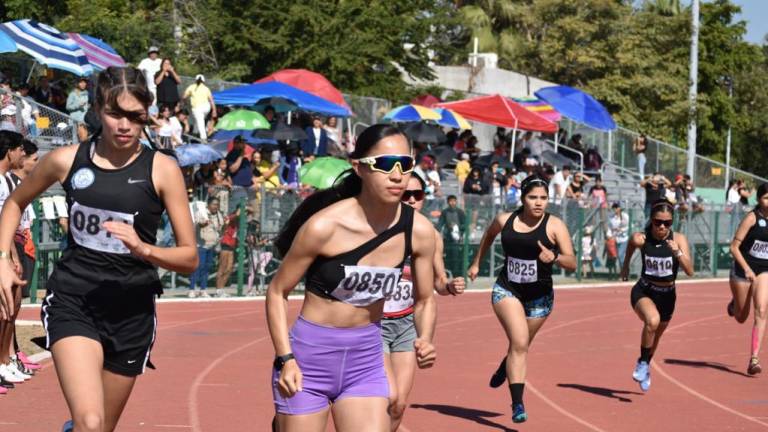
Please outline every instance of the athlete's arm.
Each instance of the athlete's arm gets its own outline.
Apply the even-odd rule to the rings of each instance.
[[[550,226],[554,235],[555,244],[559,250],[559,254],[554,259],[555,263],[564,269],[572,271],[576,269],[577,262],[570,234],[564,222],[560,219],[554,216],[550,216]]]
[[[56,182],[63,182],[66,177],[73,162],[78,146],[69,146],[54,150],[42,157],[37,165],[29,175],[11,194],[4,202],[0,216],[0,251],[10,255],[12,249],[14,249],[13,240],[16,229],[20,222],[23,209],[38,196]],[[14,310],[14,304],[11,289],[13,285],[20,285],[25,283],[16,274],[13,264],[9,258],[0,258],[0,319],[6,320],[13,316]]]
[[[743,242],[750,229],[756,224],[756,217],[754,212],[749,212],[740,224],[735,234],[730,246],[730,250],[733,257],[737,264],[744,270],[746,278],[751,281],[753,281],[755,277],[754,273],[746,261],[740,250],[741,243]]]
[[[155,265],[175,272],[188,273],[194,271],[198,264],[198,258],[195,237],[194,227],[189,209],[189,204],[184,179],[176,161],[158,152],[154,156],[152,180],[156,188],[157,193],[168,213],[176,240],[176,247],[163,247],[147,244],[139,238],[133,226],[119,221],[104,222],[102,226],[116,238],[122,241],[132,254]]]
[[[436,319],[436,303],[433,292],[434,288],[434,274],[433,263],[435,255],[435,231],[433,225],[422,215],[417,212],[414,216],[412,239],[412,276],[414,284],[414,322],[418,337],[414,344],[419,368],[427,368],[433,366],[436,356],[432,341]]]
[[[501,213],[495,217],[491,224],[486,230],[484,234],[479,247],[468,270],[467,276],[474,281],[479,271],[479,266],[488,250],[492,245],[495,238],[501,231],[504,225],[512,215],[511,213]]]
[[[444,245],[440,234],[435,229],[435,250],[433,263],[434,277],[434,289],[441,295],[446,295],[451,294],[448,289],[448,282],[443,260]]]
[[[634,253],[636,249],[640,248],[644,245],[645,241],[645,235],[641,233],[633,233],[628,243],[622,267],[620,278],[625,281],[628,279],[629,273],[629,267],[631,258]]]
[[[683,268],[684,272],[689,276],[693,276],[694,272],[693,262],[690,254],[690,250],[688,240],[684,234],[675,232],[673,235],[672,243],[675,245],[669,244],[675,254],[679,251],[683,253],[678,258],[679,265]],[[677,250],[675,250],[675,246],[677,246]]]

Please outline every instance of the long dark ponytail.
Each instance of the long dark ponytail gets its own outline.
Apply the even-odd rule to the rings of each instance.
[[[768,183],[762,183],[757,189],[756,194],[757,204],[756,202],[755,211],[760,210],[760,198],[766,194],[768,194]]]
[[[331,188],[315,192],[301,203],[288,220],[274,241],[275,246],[280,256],[286,255],[297,233],[303,224],[313,215],[322,209],[344,199],[359,195],[362,190],[362,179],[350,168],[340,175],[335,184]],[[365,157],[378,142],[385,138],[396,135],[405,135],[397,127],[387,124],[376,124],[365,129],[356,140],[355,150],[349,155],[349,159],[359,159]]]

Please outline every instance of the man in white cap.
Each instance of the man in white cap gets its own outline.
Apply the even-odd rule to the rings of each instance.
[[[195,76],[195,82],[186,88],[183,95],[183,99],[189,99],[195,127],[201,140],[207,141],[206,116],[210,113],[214,122],[216,118],[216,109],[213,97],[211,91],[205,84],[205,78],[201,73]]]
[[[153,106],[156,102],[156,86],[154,78],[156,74],[160,69],[162,64],[162,58],[159,57],[159,49],[155,46],[150,46],[148,52],[148,57],[143,59],[138,65],[138,69],[144,73],[148,89],[153,93]]]

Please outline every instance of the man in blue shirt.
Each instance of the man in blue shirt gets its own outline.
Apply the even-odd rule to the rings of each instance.
[[[231,176],[233,187],[231,197],[229,201],[229,213],[232,213],[242,199],[248,200],[253,198],[253,171],[250,159],[245,153],[245,140],[239,135],[233,139],[233,149],[227,154],[226,158],[227,166]]]
[[[307,139],[303,140],[301,146],[303,157],[305,161],[310,161],[315,158],[327,155],[328,137],[327,133],[322,126],[322,120],[317,116],[313,116],[313,126],[305,129]]]

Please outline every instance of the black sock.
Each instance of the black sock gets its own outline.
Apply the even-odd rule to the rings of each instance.
[[[651,348],[649,348],[641,347],[639,361],[643,361],[647,363],[650,363],[652,357],[651,352]]]
[[[513,405],[523,403],[524,383],[513,383],[508,385],[511,393],[512,401]]]
[[[20,352],[19,351],[19,346],[18,342],[15,327],[14,330],[13,337],[13,341],[14,353]]]

